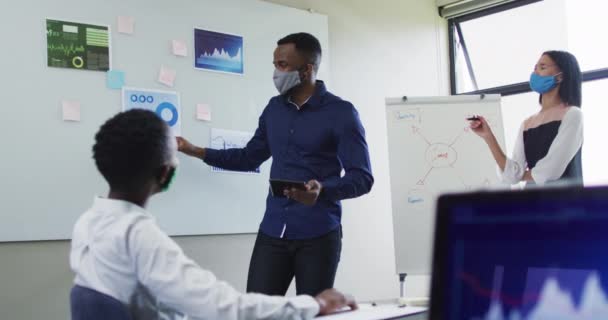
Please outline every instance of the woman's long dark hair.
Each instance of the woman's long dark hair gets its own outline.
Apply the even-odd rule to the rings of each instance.
[[[562,73],[563,80],[560,84],[559,91],[559,96],[563,102],[570,106],[575,106],[580,108],[582,104],[582,74],[576,57],[570,53],[565,51],[547,51],[542,54],[549,56],[560,69]],[[542,94],[539,98],[540,103],[542,100]]]

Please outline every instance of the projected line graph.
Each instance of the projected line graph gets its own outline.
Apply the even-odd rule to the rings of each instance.
[[[593,270],[529,268],[528,272],[525,289],[522,295],[518,297],[502,293],[502,283],[505,270],[502,266],[496,266],[494,273],[492,288],[485,288],[475,276],[461,272],[459,278],[468,287],[473,290],[476,295],[490,300],[489,307],[483,315],[472,317],[471,320],[557,320],[593,320],[608,319],[608,301],[605,291],[602,287],[599,273]],[[580,290],[573,289],[580,286]]]
[[[85,47],[81,45],[77,45],[71,44],[67,45],[61,44],[49,44],[48,46],[48,50],[54,54],[61,54],[67,57],[70,57],[77,54],[81,54],[85,52]]]
[[[213,149],[221,150],[236,149],[240,149],[245,147],[253,135],[251,133],[231,130],[220,129],[216,128],[212,128],[211,132],[210,147]],[[210,167],[213,172],[241,173],[252,174],[261,174],[260,166],[254,169],[249,171],[237,171],[229,170],[217,167]]]
[[[526,294],[521,297],[516,297],[501,293],[499,288],[497,288],[496,279],[493,288],[487,288],[482,285],[480,280],[474,276],[466,273],[460,273],[458,277],[478,296],[494,300],[499,300],[503,305],[511,307],[519,307],[522,305],[533,302],[538,301],[540,295],[536,294]]]
[[[194,43],[195,57],[195,68],[223,72],[238,74],[243,74],[244,70],[243,49],[244,49],[243,36],[229,34],[207,30],[199,29],[195,29],[195,39]]]

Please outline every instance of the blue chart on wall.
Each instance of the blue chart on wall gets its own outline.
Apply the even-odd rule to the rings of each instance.
[[[244,70],[243,61],[243,37],[241,36],[211,31],[199,29],[194,29],[194,49],[195,67],[199,69],[238,74],[243,74]]]
[[[164,120],[171,129],[175,136],[181,136],[181,112],[179,94],[176,92],[147,89],[125,88],[122,91],[122,99],[123,111],[134,109],[145,109],[156,113],[160,118]]]

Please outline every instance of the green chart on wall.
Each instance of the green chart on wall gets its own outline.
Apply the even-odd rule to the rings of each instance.
[[[64,21],[47,19],[46,21],[47,37],[47,65],[51,67],[103,71],[108,71],[110,68],[110,35],[108,26],[103,26]]]

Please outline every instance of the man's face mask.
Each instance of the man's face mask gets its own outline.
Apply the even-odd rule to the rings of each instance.
[[[283,71],[275,69],[273,76],[273,80],[276,88],[281,95],[286,94],[290,90],[295,87],[301,84],[300,70],[288,71]]]
[[[540,94],[543,94],[551,90],[557,86],[558,82],[556,78],[561,72],[557,74],[552,76],[541,76],[535,73],[531,73],[529,84],[530,82],[530,88],[534,91]]]

